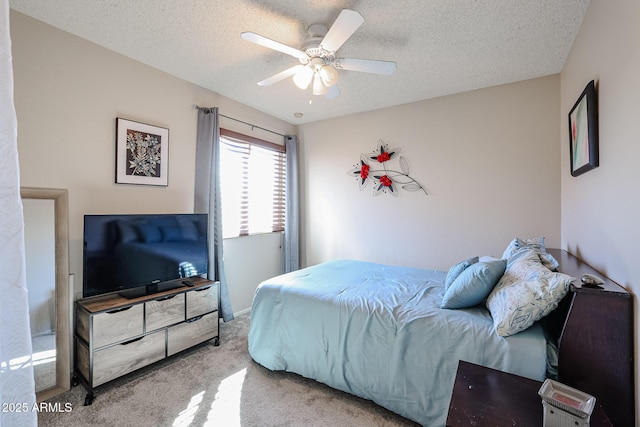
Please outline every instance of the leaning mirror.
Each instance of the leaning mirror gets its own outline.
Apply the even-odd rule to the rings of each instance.
[[[37,401],[43,401],[70,389],[71,355],[71,295],[69,286],[68,225],[68,199],[67,190],[22,187],[21,192],[25,230],[26,275],[29,298],[29,310],[32,338],[32,357]]]

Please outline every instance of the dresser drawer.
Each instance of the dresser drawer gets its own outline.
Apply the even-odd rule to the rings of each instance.
[[[186,293],[187,303],[187,319],[189,319],[218,310],[218,284],[214,284],[204,288],[195,289]]]
[[[185,293],[180,293],[150,301],[145,302],[145,306],[146,332],[148,332],[186,320],[185,319]]]
[[[203,316],[192,319],[178,325],[168,328],[167,349],[167,357],[197,344],[218,336],[218,315],[217,311]]]
[[[76,357],[76,368],[84,378],[88,381],[90,378],[90,354],[89,349],[85,343],[78,341],[75,349]]]
[[[93,388],[111,380],[160,360],[165,357],[165,330],[160,330],[138,339],[109,347],[95,352],[93,362]]]
[[[93,343],[94,349],[110,344],[129,339],[143,334],[144,308],[142,304],[139,304],[112,311],[100,313],[93,316]]]

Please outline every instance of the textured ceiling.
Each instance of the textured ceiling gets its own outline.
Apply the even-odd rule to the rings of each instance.
[[[10,0],[11,8],[117,52],[294,124],[299,124],[558,73],[561,71],[588,6],[589,0],[284,0]],[[240,32],[251,31],[296,48],[305,40],[307,27],[315,23],[331,25],[343,8],[355,9],[363,15],[365,22],[339,50],[337,56],[395,61],[398,68],[394,75],[386,76],[341,70],[339,84],[341,95],[332,100],[299,89],[288,79],[267,87],[260,87],[255,83],[298,63],[295,58],[248,42],[240,38]],[[294,117],[294,113],[304,113],[301,118]]]

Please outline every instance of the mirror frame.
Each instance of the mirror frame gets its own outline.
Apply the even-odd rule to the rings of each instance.
[[[69,263],[68,212],[68,191],[64,189],[57,189],[21,187],[21,199],[45,199],[54,201],[55,269],[55,279],[56,287],[55,291],[56,301],[56,385],[36,393],[36,401],[41,402],[70,389],[71,385],[71,313],[72,297],[69,284]]]

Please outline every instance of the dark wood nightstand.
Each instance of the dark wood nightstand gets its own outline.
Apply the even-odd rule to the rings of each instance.
[[[456,377],[448,414],[446,425],[450,427],[471,425],[479,427],[487,426],[522,426],[541,427],[543,420],[543,410],[541,399],[537,394],[542,384],[541,382],[466,362],[460,360]],[[597,402],[590,420],[591,427],[606,426],[613,426],[600,406]]]

